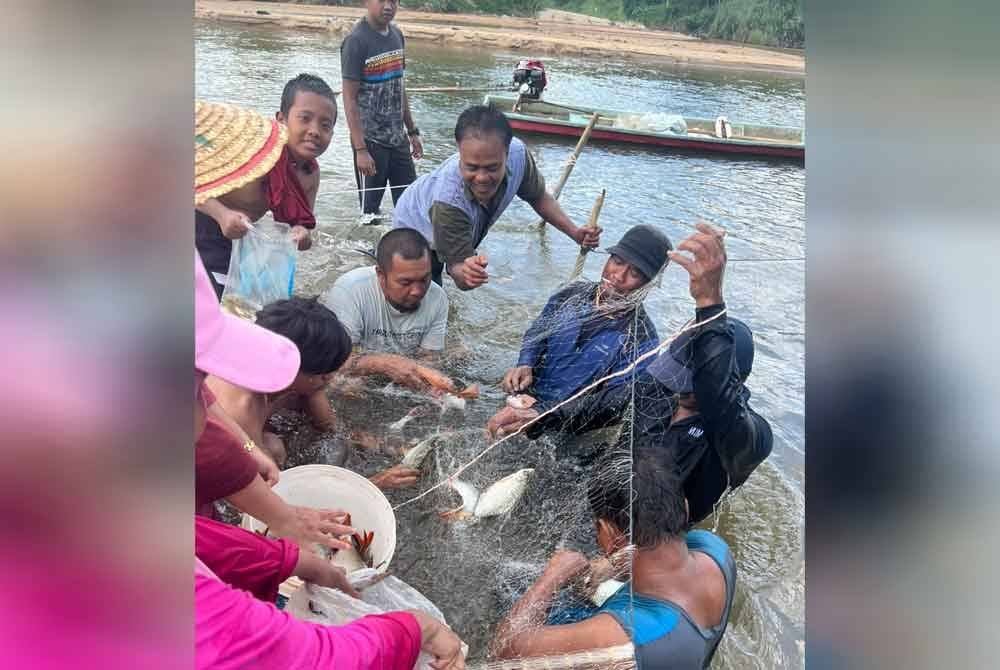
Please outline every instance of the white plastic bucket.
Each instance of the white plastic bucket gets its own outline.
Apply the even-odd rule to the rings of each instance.
[[[396,542],[396,520],[391,505],[381,490],[365,478],[349,470],[331,465],[311,464],[292,468],[281,472],[279,481],[273,488],[274,492],[289,504],[299,506],[328,509],[340,509],[350,513],[352,525],[360,532],[374,531],[374,537],[370,550],[373,561],[372,565],[382,572],[386,570],[393,556]],[[333,563],[344,568],[348,573],[366,566],[353,548],[334,553]],[[252,531],[264,531],[264,523],[244,513],[241,526]],[[301,551],[315,548],[300,547]]]

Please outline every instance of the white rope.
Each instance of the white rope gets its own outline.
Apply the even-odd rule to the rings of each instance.
[[[460,467],[447,477],[420,494],[393,507],[396,510],[419,500],[457,477],[496,447],[510,439],[520,434],[527,428],[563,406],[584,395],[606,381],[629,374],[641,362],[651,357],[658,355],[664,350],[678,337],[685,332],[692,330],[708,323],[726,314],[728,309],[724,309],[717,314],[703,321],[693,323],[686,326],[655,348],[639,357],[625,368],[597,380],[566,399],[527,422],[514,432],[489,445],[470,461]]]

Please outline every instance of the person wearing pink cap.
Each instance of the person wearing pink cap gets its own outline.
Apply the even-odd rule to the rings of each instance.
[[[195,631],[196,667],[200,670],[322,668],[342,670],[401,670],[413,668],[421,649],[436,658],[431,665],[438,670],[460,670],[465,667],[459,638],[445,625],[422,611],[370,615],[344,626],[325,626],[297,620],[288,614],[223,581],[211,568],[195,557]],[[295,345],[285,338],[220,311],[205,269],[195,256],[195,384],[194,425],[196,439],[206,425],[205,375],[211,374],[256,392],[271,393],[287,387],[299,370],[299,354]]]

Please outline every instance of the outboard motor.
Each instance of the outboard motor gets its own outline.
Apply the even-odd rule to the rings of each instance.
[[[512,89],[518,92],[523,99],[539,99],[547,83],[544,65],[540,60],[526,59],[520,61],[514,71]]]

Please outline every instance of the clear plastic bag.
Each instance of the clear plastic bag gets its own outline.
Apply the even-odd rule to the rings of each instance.
[[[438,608],[418,591],[393,575],[383,576],[370,567],[352,572],[348,577],[353,587],[360,589],[361,600],[353,598],[338,590],[307,584],[297,590],[291,597],[285,607],[285,611],[298,619],[326,625],[344,625],[368,615],[405,610],[422,610],[447,625],[444,616]],[[434,658],[422,652],[415,667],[419,670],[431,670],[429,663]]]
[[[260,220],[243,238],[233,241],[230,263],[221,303],[226,310],[241,317],[253,320],[256,313],[266,305],[277,300],[290,298],[293,288],[296,265],[297,247],[292,238],[290,225],[270,220]]]

